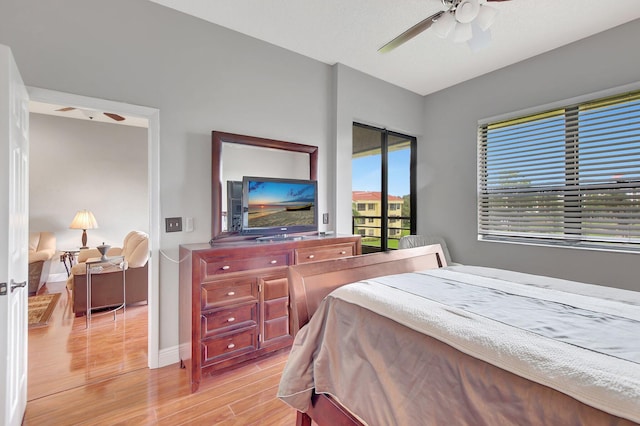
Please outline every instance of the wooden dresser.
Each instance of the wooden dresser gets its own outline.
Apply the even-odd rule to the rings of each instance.
[[[293,340],[290,333],[287,267],[291,265],[350,256],[361,254],[360,236],[306,236],[301,240],[261,242],[251,240],[236,242],[217,242],[213,244],[189,244],[180,246],[179,287],[180,306],[179,319],[181,364],[188,372],[192,392],[196,392],[203,377],[224,369],[230,368],[255,358],[290,346]]]

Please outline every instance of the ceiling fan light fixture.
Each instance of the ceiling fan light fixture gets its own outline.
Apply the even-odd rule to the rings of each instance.
[[[92,119],[93,119],[100,114],[99,112],[91,110],[87,110],[83,109],[81,111],[87,118]]]
[[[472,28],[470,23],[457,23],[455,29],[453,33],[453,43],[460,43],[468,41],[472,38]]]
[[[498,13],[498,10],[492,7],[486,5],[482,5],[475,21],[478,25],[481,30],[486,31],[493,24]]]
[[[445,38],[449,35],[456,25],[456,20],[452,13],[445,13],[433,23],[432,28],[436,35],[441,38]]]
[[[455,17],[458,22],[464,24],[468,24],[472,22],[478,15],[480,11],[480,5],[479,0],[463,0],[456,6],[455,13]]]
[[[471,51],[477,52],[489,46],[491,42],[491,32],[489,29],[485,30],[481,29],[477,22],[473,22],[471,25],[472,29],[472,38],[467,41],[467,43]]]

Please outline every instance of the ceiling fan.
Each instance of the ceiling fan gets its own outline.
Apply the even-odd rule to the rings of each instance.
[[[72,107],[65,107],[55,110],[61,112],[66,112],[78,109],[80,111],[90,119],[94,119],[94,118],[101,113],[97,111],[88,110]],[[116,121],[120,122],[125,120],[125,117],[114,113],[103,112],[104,115]]]
[[[421,21],[378,49],[378,52],[383,53],[389,52],[430,28],[441,38],[445,38],[452,33],[454,42],[462,42],[467,41],[474,50],[477,46],[472,45],[471,41],[477,36],[485,39],[475,44],[486,44],[489,29],[497,13],[496,9],[486,5],[487,2],[501,2],[510,0],[441,0],[445,9],[434,14]]]

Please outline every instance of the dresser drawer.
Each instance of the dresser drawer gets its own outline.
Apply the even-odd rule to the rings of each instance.
[[[201,334],[202,338],[206,338],[229,331],[234,329],[257,325],[258,321],[257,313],[258,309],[257,303],[252,303],[228,309],[218,310],[218,311],[206,313],[201,316],[202,320],[201,325]]]
[[[229,333],[219,337],[207,339],[201,341],[202,359],[202,365],[204,366],[257,350],[258,336],[257,327],[252,327],[248,329],[243,329],[233,333]]]
[[[281,337],[289,336],[289,322],[288,317],[282,317],[277,319],[269,320],[264,322],[264,337],[263,337],[266,346],[274,339],[283,338]]]
[[[296,264],[300,264],[323,260],[336,259],[355,255],[355,243],[342,243],[344,244],[339,244],[323,246],[303,248],[299,248],[295,250],[295,254]]]
[[[250,276],[245,276],[234,279],[222,280],[215,282],[204,283],[201,287],[201,307],[202,311],[209,310],[219,307],[258,300],[258,291],[256,279]]]
[[[288,251],[271,253],[267,255],[243,258],[216,259],[210,262],[205,258],[201,259],[200,265],[202,270],[201,275],[204,281],[218,276],[222,274],[227,274],[235,272],[240,272],[266,268],[285,267],[290,264],[290,254]]]
[[[263,289],[263,300],[270,300],[284,297],[288,297],[288,281],[287,277],[276,277],[272,276],[270,277],[259,277],[259,281],[262,285]]]
[[[288,317],[288,311],[289,301],[288,297],[278,299],[268,300],[264,302],[264,316],[265,320],[268,320],[280,317]]]

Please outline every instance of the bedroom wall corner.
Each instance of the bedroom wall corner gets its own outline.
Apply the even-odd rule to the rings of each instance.
[[[477,122],[481,119],[526,109],[634,83],[639,80],[640,57],[637,53],[637,41],[640,37],[640,19],[620,26],[430,95],[424,98],[425,109],[424,126],[425,140],[424,149],[418,151],[419,211],[418,232],[438,233],[445,237],[454,262],[503,268],[640,291],[636,273],[638,254],[483,242],[477,241]]]
[[[336,98],[335,142],[336,146],[335,158],[336,202],[336,231],[341,234],[352,234],[352,199],[351,190],[352,124],[357,122],[391,130],[418,137],[418,152],[421,148],[424,111],[423,96],[390,84],[339,63],[334,65]]]

